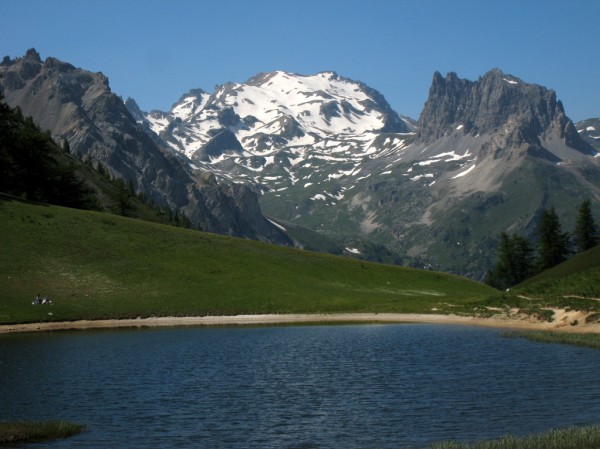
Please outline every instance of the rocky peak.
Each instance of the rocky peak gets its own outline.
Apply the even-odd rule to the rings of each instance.
[[[437,70],[433,76],[433,80],[429,92],[429,97],[420,116],[417,128],[417,138],[424,140],[434,140],[444,135],[456,123],[460,120],[462,114],[461,107],[461,103],[466,94],[471,87],[473,83],[467,80],[462,80],[458,78],[454,72],[448,73],[445,79]]]
[[[42,61],[40,55],[35,49],[36,48],[32,48],[28,50],[27,51],[23,59],[26,61],[35,62],[41,63]]]
[[[137,103],[133,98],[129,97],[124,101],[124,104],[127,109],[132,116],[138,123],[143,122],[145,118],[144,114]]]
[[[417,139],[425,142],[432,141],[457,131],[470,135],[503,133],[512,146],[527,144],[539,145],[539,137],[555,128],[560,136],[571,147],[587,152],[587,147],[579,137],[573,124],[566,116],[562,103],[557,100],[555,92],[539,85],[526,83],[514,76],[504,73],[498,69],[492,69],[476,81],[461,79],[452,71],[444,78],[438,71],[434,75],[428,98],[418,122]]]
[[[179,210],[187,215],[192,224],[208,231],[287,244],[292,243],[284,233],[262,216],[254,192],[214,182],[214,177],[206,177],[191,171],[190,160],[158,145],[136,122],[141,112],[133,99],[124,101],[110,90],[107,77],[100,73],[92,73],[50,57],[42,63],[38,53],[31,50],[23,57],[0,65],[0,87],[9,105],[20,107],[26,116],[31,116],[42,129],[47,130],[60,142],[67,140],[73,153],[102,164],[111,175],[130,181],[136,190],[162,207]]]

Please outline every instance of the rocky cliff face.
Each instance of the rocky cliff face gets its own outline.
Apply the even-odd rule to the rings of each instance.
[[[434,75],[428,98],[418,122],[417,139],[426,142],[435,140],[459,130],[465,135],[504,134],[505,146],[515,148],[525,145],[543,146],[541,140],[554,132],[569,147],[587,154],[592,154],[591,149],[579,136],[573,123],[565,114],[562,103],[557,100],[555,92],[538,85],[526,83],[516,77],[502,73],[499,69],[493,69],[477,81],[462,80],[454,73],[449,73],[444,79],[438,71]]]
[[[42,61],[38,53],[31,48],[23,58],[5,58],[0,65],[0,87],[9,105],[20,107],[24,115],[31,116],[41,128],[49,130],[58,142],[68,141],[72,152],[101,163],[112,175],[132,182],[136,190],[159,204],[185,213],[193,224],[209,231],[282,243],[291,243],[286,236],[261,215],[256,198],[248,187],[220,185],[212,178],[192,170],[186,157],[165,147],[159,146],[137,123],[120,98],[111,92],[107,78],[101,73],[91,73],[53,58]]]

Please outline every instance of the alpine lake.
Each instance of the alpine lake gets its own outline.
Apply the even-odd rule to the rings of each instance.
[[[198,327],[7,334],[0,336],[0,421],[63,419],[87,425],[87,431],[68,439],[25,445],[29,448],[317,448],[362,449],[419,447],[446,440],[471,441],[498,438],[507,434],[522,436],[568,426],[600,424],[600,352],[593,349],[507,338],[501,330],[465,326],[412,324],[360,325]]]

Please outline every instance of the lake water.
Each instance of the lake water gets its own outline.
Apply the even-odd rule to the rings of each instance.
[[[26,446],[32,448],[385,448],[417,447],[441,440],[471,440],[496,438],[508,433],[521,435],[541,432],[558,426],[600,424],[600,351],[589,349],[503,338],[500,331],[480,328],[436,325],[340,325],[322,326],[203,328],[65,332],[0,336],[0,420],[65,419],[88,425],[88,432],[66,440]]]

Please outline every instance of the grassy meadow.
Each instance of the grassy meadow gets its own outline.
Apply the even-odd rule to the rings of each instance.
[[[449,312],[457,305],[476,302],[498,292],[492,288],[460,277],[421,270],[371,263],[354,259],[315,253],[185,229],[102,213],[42,205],[4,199],[0,203],[0,323],[9,323],[160,316],[222,315],[272,313],[397,312]],[[31,305],[36,294],[51,297],[52,305]]]
[[[577,254],[566,261],[527,280],[513,289],[523,295],[540,296],[550,299],[557,299],[561,298],[573,300],[585,298],[600,299],[600,258],[600,244],[590,250]]]

